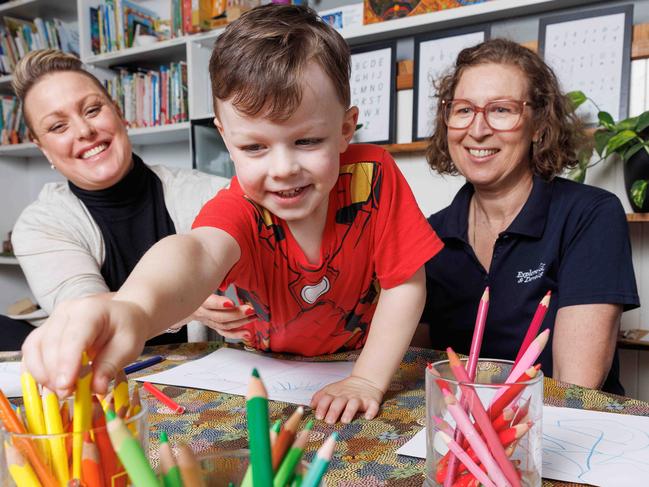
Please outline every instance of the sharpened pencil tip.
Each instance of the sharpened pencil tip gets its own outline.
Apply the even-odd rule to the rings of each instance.
[[[259,372],[258,372],[257,368],[253,368],[252,372],[252,376],[258,378],[260,378]]]
[[[106,419],[109,421],[111,421],[115,419],[116,418],[116,414],[114,410],[108,409],[105,413]]]
[[[168,436],[166,432],[167,431],[161,431],[159,437],[160,444],[161,443],[168,443]]]

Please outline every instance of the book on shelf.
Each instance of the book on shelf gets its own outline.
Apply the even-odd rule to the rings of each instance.
[[[28,141],[27,130],[22,115],[21,105],[17,97],[6,95],[0,98],[0,144],[4,145],[15,144]]]

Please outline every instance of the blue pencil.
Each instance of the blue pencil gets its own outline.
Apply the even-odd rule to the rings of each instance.
[[[159,355],[157,355],[150,358],[137,362],[131,364],[125,367],[124,370],[125,374],[129,374],[140,370],[161,362],[164,358]]]

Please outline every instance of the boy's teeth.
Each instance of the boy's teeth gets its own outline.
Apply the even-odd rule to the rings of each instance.
[[[289,190],[275,192],[281,197],[288,198],[293,197],[302,192],[303,188],[299,187],[300,188],[296,188]]]
[[[479,157],[484,157],[489,156],[494,154],[498,151],[494,149],[491,150],[483,149],[469,149],[469,151],[472,156]]]
[[[100,153],[106,149],[107,148],[107,144],[101,144],[87,151],[82,154],[82,158],[85,159],[89,158]]]

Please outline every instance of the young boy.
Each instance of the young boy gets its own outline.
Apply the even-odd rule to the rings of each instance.
[[[252,10],[230,25],[216,42],[210,63],[216,125],[231,154],[237,174],[229,188],[218,193],[201,211],[190,234],[166,238],[150,249],[113,299],[93,298],[63,304],[26,342],[22,350],[28,367],[38,381],[64,395],[73,389],[82,349],[89,350],[94,359],[94,389],[103,392],[115,371],[137,357],[145,341],[192,312],[216,287],[235,283],[239,297],[253,304],[258,319],[236,331],[249,345],[261,350],[316,355],[364,347],[350,377],[316,392],[311,403],[319,420],[350,422],[359,410],[373,418],[416,328],[425,300],[424,263],[441,249],[442,244],[423,217],[408,186],[390,156],[377,146],[349,146],[358,118],[357,107],[350,107],[349,50],[343,38],[307,7],[267,5]]]

